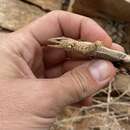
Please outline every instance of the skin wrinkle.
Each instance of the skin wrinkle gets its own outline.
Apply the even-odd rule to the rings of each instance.
[[[33,62],[35,61],[33,59],[35,59],[35,56],[40,56],[40,55],[36,55],[37,51],[39,54],[42,54],[42,50],[41,50],[40,46],[36,40],[36,39],[34,39],[32,40],[34,44],[33,45],[34,47],[33,48],[36,48],[33,50],[33,55],[31,53],[30,56],[28,57],[29,60],[28,62],[24,54],[24,52],[21,51],[18,51],[21,52],[22,57],[22,55],[26,62],[29,64],[30,67],[32,68],[33,67]],[[31,48],[30,48],[30,45],[28,43],[24,43],[24,40],[23,43],[24,43],[25,50],[28,49],[27,51],[33,47],[31,46]],[[34,41],[33,40],[34,40]],[[29,52],[30,53],[30,52]],[[41,56],[42,56],[42,55]],[[32,58],[31,58],[32,57]],[[34,57],[34,58],[33,58]],[[39,59],[40,59],[40,58]]]
[[[41,41],[37,38],[32,30],[32,28],[30,28],[29,31],[32,36],[33,39],[34,37],[34,40],[38,43],[36,44],[40,44],[40,46],[43,46],[43,42],[42,44]]]
[[[73,78],[74,79],[73,82],[76,82],[77,86],[79,86],[80,89],[79,89],[81,92],[77,91],[77,93],[80,93],[80,94],[77,94],[79,98],[79,101],[83,100],[86,97],[86,93],[87,93],[87,87],[86,86],[84,86],[84,83],[83,82],[84,80],[82,79],[83,77],[81,77],[81,74],[77,72],[77,78],[76,75],[73,74],[73,71],[71,71],[71,74],[73,76]],[[86,87],[86,88],[85,87]],[[81,94],[82,93],[82,94]]]
[[[78,39],[81,39],[82,41],[81,33],[82,35],[82,28],[83,24],[82,26],[84,19],[85,18],[81,18],[79,28],[79,33],[80,31]]]
[[[31,68],[32,64],[31,66],[33,60],[31,59],[34,59],[30,57],[33,57],[35,51],[33,50],[33,52],[34,53],[29,54],[31,53],[27,50],[31,50],[33,49],[30,49],[32,48],[36,48],[34,40],[32,40],[32,43],[34,43],[33,45],[35,46],[33,47],[34,46],[29,47],[31,46],[27,44],[29,43],[26,43],[27,39],[24,38],[26,37],[23,37],[21,33],[18,33],[17,35],[18,39],[21,39],[19,40],[23,43],[22,44],[18,44],[18,40],[17,42],[15,39],[16,32],[15,32],[11,34],[10,33],[11,40],[12,38],[12,43],[15,43],[16,44],[15,49],[13,45],[14,44],[9,44],[10,46],[11,49],[12,47],[12,53],[14,53],[18,56],[20,56],[25,62],[26,60],[26,62]],[[23,55],[26,54],[26,57]]]
[[[72,24],[72,28],[76,29],[73,27],[74,24],[70,23],[72,22],[72,18],[70,13],[62,14],[63,12],[59,15],[59,19],[61,27],[63,31],[64,36],[70,36],[71,35],[72,38],[78,39],[79,37],[79,32],[80,34],[79,30],[79,26],[80,24],[78,24],[76,31],[74,30],[75,33],[72,33],[72,29],[71,31],[69,31],[70,28],[67,29],[64,25],[65,25],[64,22],[64,18],[65,20],[67,16],[69,18],[66,20],[66,24],[67,23],[71,25]],[[76,26],[75,24],[76,27],[77,23],[75,20],[76,24],[75,22]],[[79,20],[81,19],[82,16],[79,16],[81,18]],[[68,33],[70,32],[71,34]],[[81,22],[77,21],[79,22],[79,23]],[[74,13],[74,15],[75,15],[75,14]],[[74,16],[73,15],[73,17],[74,17]]]
[[[87,81],[86,79],[88,78],[86,77],[85,77],[77,70],[79,69],[73,69],[70,73],[74,84],[77,86],[78,90],[77,89],[77,94],[79,98],[79,102],[80,101],[87,96],[86,95],[86,94],[88,90],[87,91],[87,86],[84,84],[88,84],[84,81]]]
[[[23,77],[28,77],[30,76],[31,78],[34,77],[34,76],[31,71],[28,71],[26,74],[26,70],[30,69],[29,68],[26,63],[27,62],[24,62],[22,58],[17,56],[17,55],[10,52],[7,52],[9,51],[2,48],[0,48],[1,52],[0,53],[4,54],[3,57],[6,57],[13,60],[11,61],[12,60],[4,61],[4,59],[1,59],[5,65],[0,65],[2,66],[0,67],[5,69],[6,66],[6,70],[3,72],[7,73],[7,74],[6,78],[10,78],[8,76],[9,71],[11,74],[11,78],[14,78],[19,75],[20,77],[18,78]],[[14,70],[15,70],[15,75],[12,75]],[[22,66],[24,66],[24,69],[22,69]],[[23,64],[18,63],[20,62]],[[4,69],[0,70],[3,71],[3,70]],[[16,64],[13,63],[15,62]],[[10,68],[12,69],[9,69]]]
[[[62,36],[66,35],[64,33],[63,27],[64,28],[61,23],[63,23],[61,21],[60,14],[59,12],[59,16],[58,14],[57,19],[61,33],[61,37]],[[65,53],[65,57],[67,57],[67,53],[68,52],[64,51]]]
[[[30,40],[32,41],[28,40],[29,41],[31,42],[29,43],[27,42],[26,41],[27,37],[26,39],[24,38],[23,37],[21,33],[19,33],[19,39],[23,39],[21,40],[23,44],[19,50],[17,48],[18,48],[20,47],[18,46],[17,47],[16,49],[19,54],[20,54],[22,59],[28,64],[35,75],[35,76],[39,77],[43,77],[43,72],[42,74],[38,74],[42,72],[38,72],[40,71],[43,71],[43,67],[45,67],[41,65],[44,64],[40,61],[42,61],[42,48],[41,50],[40,46],[34,38],[33,38]],[[27,33],[28,39],[29,39],[31,38],[30,33]],[[33,51],[32,53],[28,50],[33,50]],[[30,43],[31,43],[35,43],[33,44],[30,46]],[[22,49],[23,47],[23,51],[21,51]],[[37,61],[36,63],[35,60],[36,59]],[[19,45],[20,44],[16,44],[18,45]],[[38,61],[37,58],[39,59]],[[38,57],[36,58],[34,57]],[[37,71],[38,69],[39,71]],[[36,49],[33,49],[34,48]]]
[[[60,20],[60,12],[59,15],[58,14],[57,19],[61,33],[61,36],[64,36],[64,33],[63,28],[61,23],[62,23]]]

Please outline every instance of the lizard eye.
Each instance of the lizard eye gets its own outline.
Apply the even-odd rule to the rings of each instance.
[[[72,45],[68,45],[68,47],[69,49],[73,48],[73,45],[71,44]]]
[[[73,47],[70,45],[67,47],[70,49]]]

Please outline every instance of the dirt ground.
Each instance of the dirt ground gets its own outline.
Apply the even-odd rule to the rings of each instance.
[[[112,38],[114,43],[115,42],[122,45],[127,53],[130,53],[130,3],[125,0],[118,0],[118,4],[115,0],[98,0],[98,4],[96,0],[55,0],[0,0],[0,38],[2,39],[5,35],[7,33],[17,30],[22,27],[41,16],[53,10],[57,10],[57,9],[70,11],[79,14],[91,17],[99,23],[107,32]],[[54,125],[51,129],[54,130],[130,130],[130,72],[125,69],[125,68],[118,68],[118,72],[115,78],[109,84],[106,88],[101,90],[94,95],[93,96],[93,105],[91,106],[79,108],[69,106],[65,108],[61,114],[57,118],[57,120]]]

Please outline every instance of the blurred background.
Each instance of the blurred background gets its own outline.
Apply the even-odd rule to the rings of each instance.
[[[44,15],[49,12],[55,10],[64,10],[86,16],[90,17],[98,22],[107,32],[115,42],[122,45],[125,49],[127,53],[130,53],[130,0],[0,0],[0,40],[4,37],[6,33],[12,32],[21,28],[39,17]],[[106,106],[103,106],[103,102],[107,105],[108,94],[107,96],[110,86],[108,90],[102,89],[101,94],[97,94],[98,96],[93,101],[97,104],[91,107],[85,108],[81,108],[67,107],[61,114],[57,119],[56,125],[50,129],[55,130],[130,130],[130,93],[122,95],[124,93],[126,93],[126,88],[118,90],[122,93],[113,94],[112,98],[119,97],[116,105],[112,104],[110,107],[110,116],[106,115]],[[124,84],[122,83],[126,83],[124,86],[130,87],[130,78],[125,76],[124,81],[123,77],[119,76],[116,81],[123,81],[116,84],[119,86]],[[124,104],[122,106],[122,100]]]

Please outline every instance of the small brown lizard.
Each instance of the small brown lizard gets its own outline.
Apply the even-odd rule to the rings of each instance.
[[[130,63],[130,55],[127,55],[126,53],[119,51],[108,48],[104,46],[102,41],[91,42],[75,40],[71,38],[63,37],[58,37],[56,38],[52,38],[47,40],[53,44],[49,44],[48,46],[59,48],[62,48],[67,51],[76,52],[84,55],[87,56],[98,58],[105,59],[112,61],[118,61],[126,63]]]

